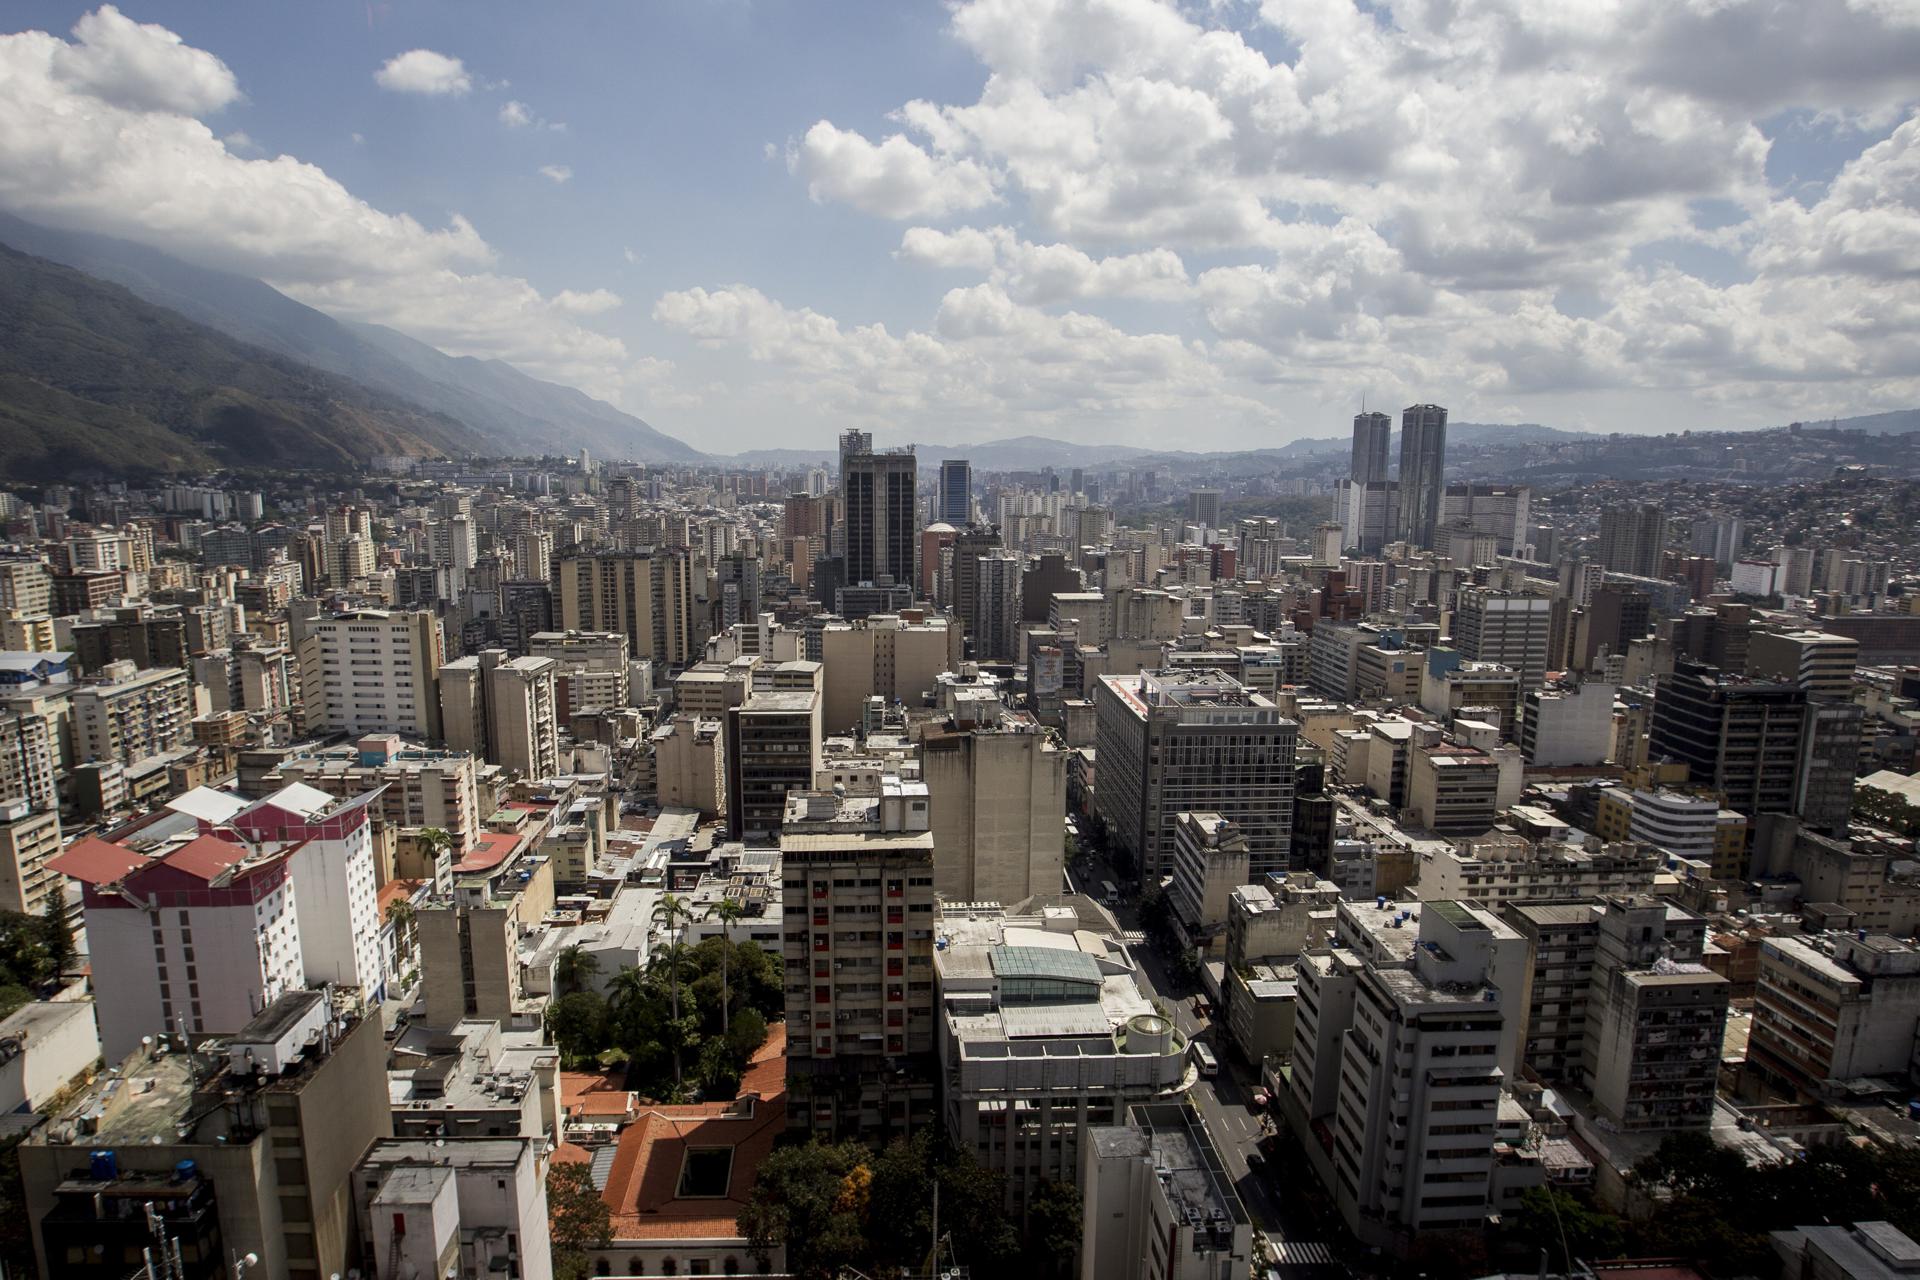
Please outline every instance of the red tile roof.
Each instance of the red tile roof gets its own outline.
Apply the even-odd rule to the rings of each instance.
[[[738,1238],[737,1215],[750,1193],[758,1170],[786,1127],[785,1025],[776,1023],[742,1079],[740,1097],[757,1094],[750,1116],[743,1114],[740,1101],[649,1107],[622,1132],[603,1196],[611,1211],[614,1240]],[[724,1197],[679,1198],[677,1189],[688,1147],[730,1147],[734,1151],[728,1191]]]
[[[422,879],[395,878],[379,889],[377,896],[377,918],[384,923],[391,904],[396,901],[410,900],[416,891],[428,882]]]
[[[193,840],[176,848],[164,858],[165,866],[204,881],[211,881],[247,856],[247,847],[219,837],[207,835],[197,837]]]
[[[509,833],[484,833],[476,836],[474,846],[452,869],[457,873],[470,873],[489,870],[500,865],[508,859],[520,845],[522,837]]]
[[[51,868],[68,877],[92,885],[110,884],[119,880],[130,870],[148,861],[142,854],[95,836],[86,836],[74,842],[47,863]]]
[[[560,1074],[560,1098],[562,1109],[569,1115],[582,1116],[626,1115],[634,1104],[634,1095],[626,1088],[624,1068],[604,1072],[564,1071]]]

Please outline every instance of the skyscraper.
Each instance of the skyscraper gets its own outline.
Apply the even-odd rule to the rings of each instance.
[[[951,459],[941,462],[934,514],[935,521],[948,523],[957,528],[965,527],[969,522],[971,514],[971,463],[964,459]]]
[[[1352,454],[1349,478],[1357,484],[1389,480],[1389,445],[1391,433],[1391,420],[1388,414],[1376,411],[1357,414],[1353,421]]]
[[[1445,447],[1447,412],[1443,406],[1422,403],[1403,410],[1399,481],[1399,537],[1423,548],[1432,547],[1443,504]]]
[[[1598,557],[1607,570],[1644,577],[1658,577],[1666,538],[1666,514],[1664,508],[1654,503],[1643,503],[1638,505],[1609,507],[1601,512]]]
[[[841,485],[844,503],[846,581],[849,585],[871,582],[884,575],[911,588],[915,581],[915,555],[917,548],[917,464],[912,449],[873,453],[867,433],[849,432],[842,436]]]
[[[1221,518],[1221,492],[1217,489],[1197,489],[1189,492],[1187,506],[1187,523],[1209,529],[1219,528]]]

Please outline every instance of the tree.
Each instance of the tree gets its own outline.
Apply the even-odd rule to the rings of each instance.
[[[597,956],[584,950],[579,944],[562,949],[555,958],[553,966],[552,985],[556,994],[564,995],[583,991],[599,973],[600,963]]]
[[[671,1012],[676,1035],[671,1043],[676,1088],[682,1083],[682,1049],[687,1040],[681,1023],[679,971],[681,942],[685,925],[693,919],[694,913],[691,904],[683,897],[670,893],[662,893],[653,910],[652,923],[664,926],[674,939],[665,950],[671,996]]]
[[[763,1162],[749,1197],[737,1216],[737,1226],[759,1263],[767,1264],[775,1247],[785,1245],[787,1270],[803,1280],[828,1280],[845,1267],[867,1262],[870,1251],[861,1214],[865,1204],[854,1170],[865,1170],[868,1152],[856,1142],[829,1144],[816,1141],[777,1149]]]
[[[1045,1180],[1037,1186],[1029,1202],[1028,1219],[1023,1246],[1025,1274],[1060,1279],[1078,1273],[1075,1263],[1082,1241],[1084,1207],[1081,1192],[1074,1183]]]
[[[1621,1256],[1625,1246],[1624,1223],[1612,1215],[1595,1210],[1573,1195],[1542,1187],[1523,1192],[1519,1208],[1505,1223],[1511,1238],[1525,1243],[1533,1252],[1543,1249],[1570,1273],[1574,1259],[1590,1261]]]
[[[722,1036],[726,1034],[729,1023],[731,995],[728,983],[728,960],[733,949],[731,933],[731,925],[744,914],[744,907],[736,898],[724,896],[716,905],[715,912],[723,926],[722,940],[727,944],[721,950],[721,979],[722,993],[721,1006]]]
[[[30,988],[36,987],[53,976],[54,967],[45,942],[45,925],[41,918],[17,912],[0,911],[0,985],[10,984]]]
[[[716,1038],[705,1041],[696,1069],[702,1097],[711,1100],[725,1100],[733,1098],[737,1093],[743,1072],[726,1039]]]
[[[767,1019],[755,1009],[745,1009],[732,1023],[724,1038],[736,1061],[743,1070],[766,1040],[768,1032]]]
[[[67,906],[64,877],[55,875],[49,888],[43,910],[44,933],[43,940],[56,976],[68,972],[75,960],[75,950]]]
[[[589,1251],[606,1247],[611,1240],[611,1211],[593,1184],[590,1166],[584,1163],[553,1163],[547,1179],[552,1258],[556,1280],[581,1280],[588,1275],[590,1266]]]
[[[571,992],[549,1005],[546,1017],[546,1026],[550,1037],[559,1049],[564,1060],[577,1063],[595,1056],[605,1044],[607,1017],[606,1003],[599,995],[589,992]]]

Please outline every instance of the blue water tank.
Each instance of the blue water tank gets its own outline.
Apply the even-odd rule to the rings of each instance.
[[[174,1167],[172,1180],[176,1183],[186,1183],[194,1181],[197,1176],[197,1166],[195,1161],[188,1159],[177,1162]]]
[[[1909,1121],[1920,1122],[1920,1099],[1910,1099],[1908,1106]]]
[[[100,1149],[89,1152],[89,1165],[90,1175],[95,1181],[111,1181],[117,1179],[117,1157],[112,1150]]]

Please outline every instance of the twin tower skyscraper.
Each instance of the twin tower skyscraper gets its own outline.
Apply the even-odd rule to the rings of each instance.
[[[1362,412],[1354,417],[1350,473],[1341,491],[1337,514],[1344,531],[1344,547],[1375,555],[1387,541],[1403,540],[1424,549],[1432,546],[1442,516],[1447,410],[1440,405],[1423,404],[1406,407],[1402,415],[1398,479],[1389,478],[1389,460],[1392,420],[1385,412]]]

